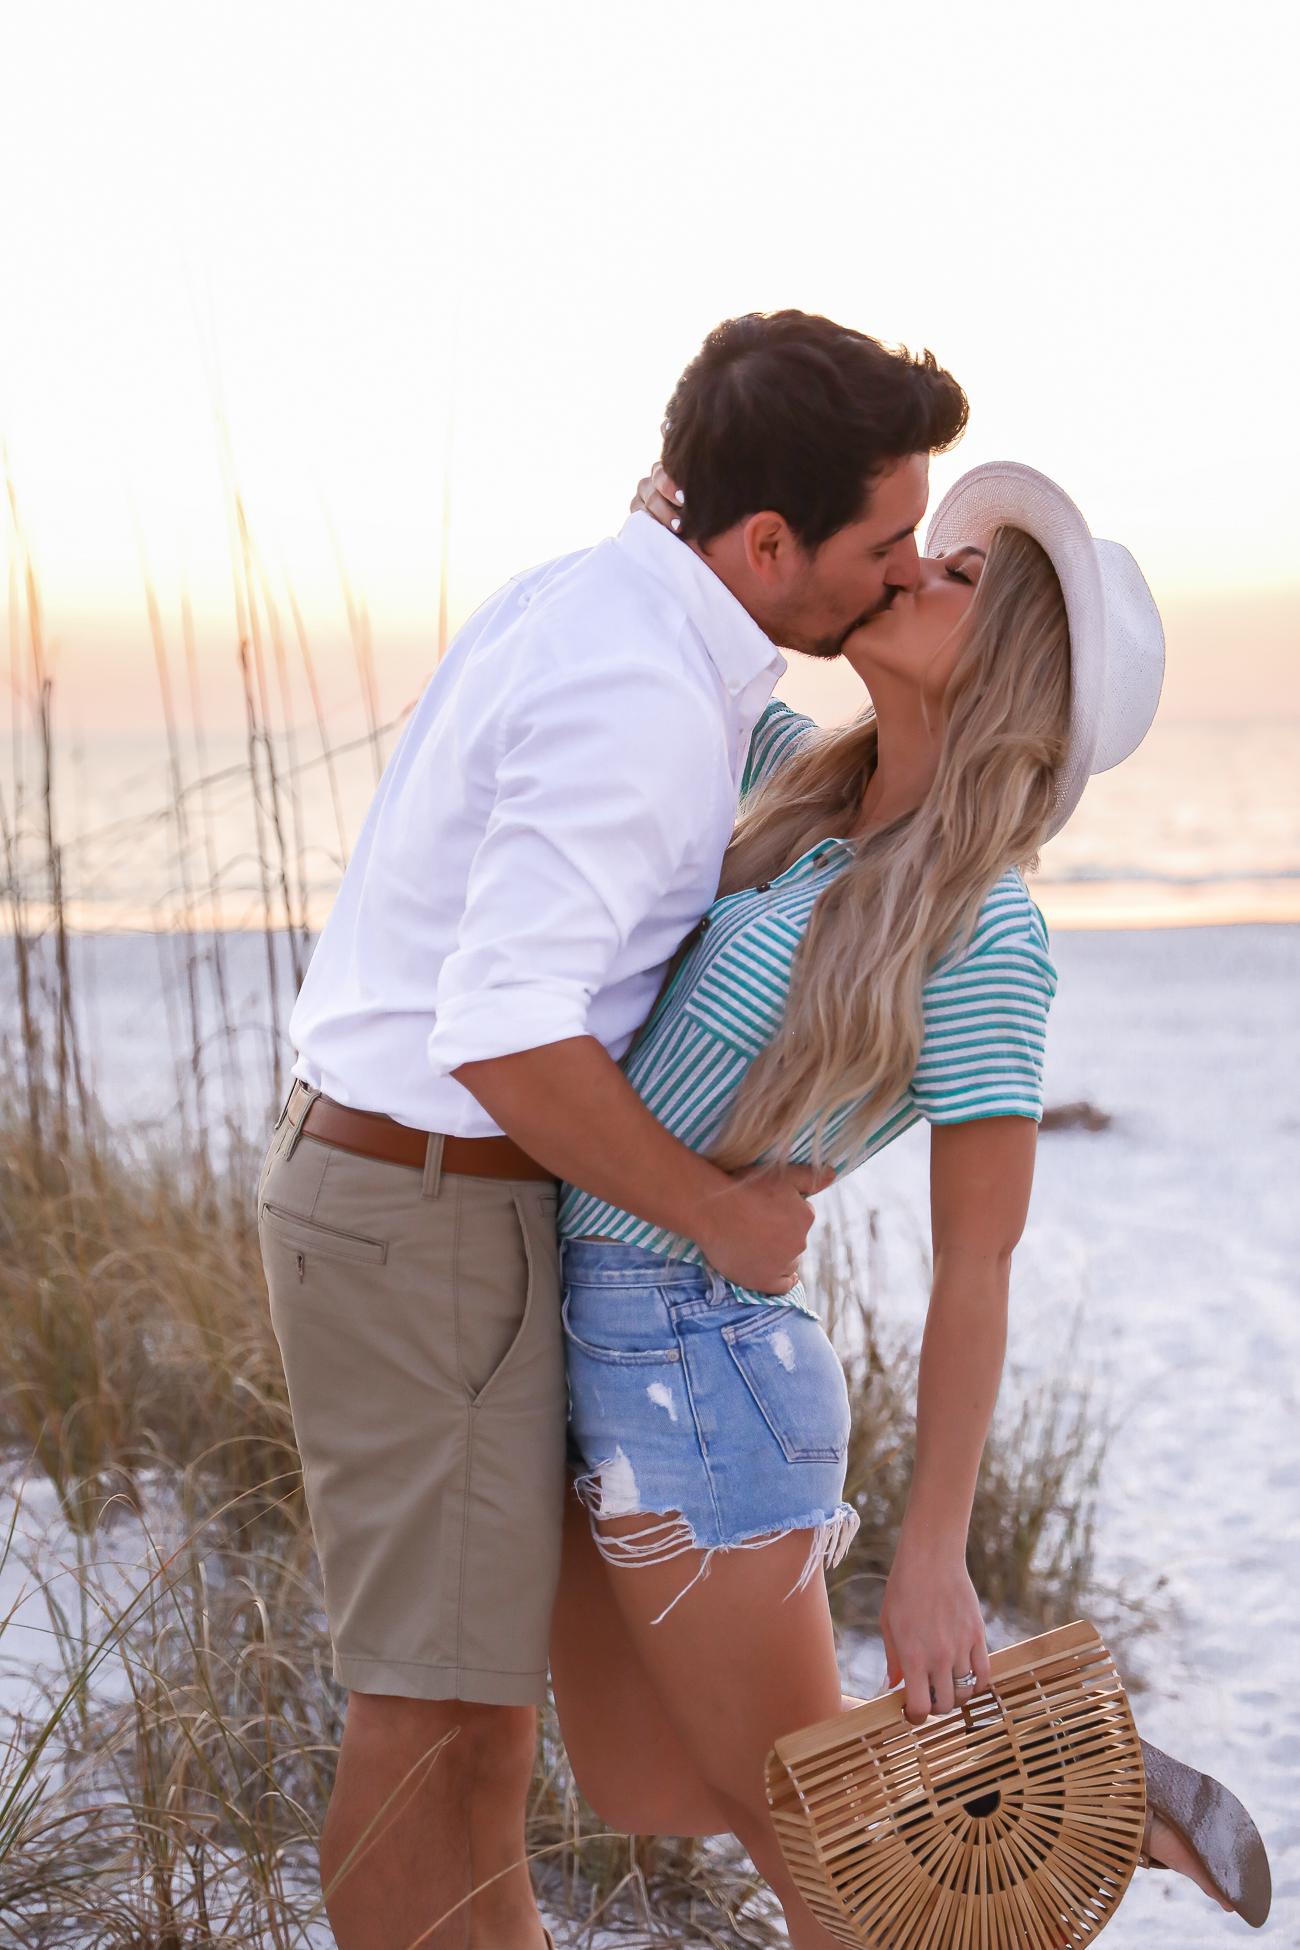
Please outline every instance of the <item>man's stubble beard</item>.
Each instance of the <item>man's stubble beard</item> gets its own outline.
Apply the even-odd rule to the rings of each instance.
[[[841,656],[848,638],[869,622],[892,607],[897,591],[890,587],[877,603],[857,617],[838,635],[814,639],[810,642],[792,642],[783,646],[815,660],[832,661]]]

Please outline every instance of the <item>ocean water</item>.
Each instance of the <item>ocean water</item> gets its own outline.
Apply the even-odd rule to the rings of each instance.
[[[1044,850],[1034,893],[1053,927],[1165,926],[1253,920],[1300,920],[1300,720],[1282,718],[1272,722],[1214,724],[1203,721],[1158,721],[1136,754],[1125,763],[1092,780],[1073,819]]]
[[[55,809],[66,903],[74,925],[90,930],[157,929],[181,924],[260,928],[267,913],[281,925],[287,910],[318,928],[326,914],[397,728],[370,739],[353,727],[334,735],[327,764],[316,729],[277,735],[250,755],[247,740],[223,735],[198,753],[185,733],[178,748],[181,797],[173,793],[167,750],[160,738],[88,738],[56,749]],[[1255,920],[1300,920],[1300,718],[1268,721],[1158,720],[1132,759],[1092,781],[1068,828],[1045,848],[1034,890],[1051,925],[1060,928],[1147,927]],[[45,847],[37,756],[30,748],[21,759],[19,865],[39,917],[46,896]],[[0,789],[11,812],[15,803],[15,755],[0,752]]]

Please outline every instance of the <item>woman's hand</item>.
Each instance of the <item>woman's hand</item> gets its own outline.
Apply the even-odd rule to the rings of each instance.
[[[655,461],[650,474],[639,482],[636,493],[630,505],[630,512],[645,511],[674,532],[680,529],[681,510],[686,498],[666,472],[661,461]]]
[[[888,1685],[906,1684],[904,1715],[911,1724],[921,1724],[931,1712],[945,1713],[971,1699],[978,1688],[966,1687],[957,1695],[953,1681],[974,1672],[980,1690],[988,1684],[990,1672],[984,1625],[977,1597],[962,1558],[912,1549],[903,1538],[887,1583],[880,1624],[888,1661]]]

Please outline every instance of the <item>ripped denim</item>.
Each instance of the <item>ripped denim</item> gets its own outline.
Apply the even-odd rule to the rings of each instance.
[[[709,1270],[613,1242],[571,1239],[562,1244],[563,1309],[570,1406],[570,1454],[580,1468],[577,1489],[591,1515],[597,1545],[608,1562],[628,1567],[663,1562],[701,1549],[706,1554],[690,1583],[707,1574],[710,1558],[718,1550],[760,1547],[791,1531],[811,1531],[809,1554],[795,1590],[842,1559],[859,1527],[857,1513],[842,1501],[850,1416],[844,1372],[820,1324],[796,1308],[735,1303],[729,1284]],[[637,1513],[663,1519],[623,1538],[601,1532],[598,1521]]]

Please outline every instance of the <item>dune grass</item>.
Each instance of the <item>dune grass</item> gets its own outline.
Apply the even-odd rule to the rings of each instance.
[[[52,1649],[41,1702],[0,1748],[0,1932],[22,1950],[61,1944],[156,1950],[326,1942],[314,1869],[316,1841],[332,1778],[345,1701],[331,1677],[318,1576],[251,1214],[252,1161],[235,1155],[220,1181],[171,1153],[133,1154],[90,1124],[53,1155],[19,1114],[0,1124],[0,1439],[18,1476],[26,1458],[58,1492],[60,1556],[72,1579],[46,1557],[31,1568],[47,1595]],[[591,1925],[661,1942],[777,1942],[771,1899],[738,1849],[711,1841],[611,1835],[581,1802],[551,1713],[543,1714],[528,1831],[541,1898],[579,1936]],[[996,1430],[984,1462],[971,1537],[971,1572],[988,1607],[1029,1627],[1074,1613],[1085,1599],[1097,1450],[1087,1418],[1051,1387]],[[886,1340],[884,1304],[830,1233],[810,1276],[849,1377],[854,1411],[847,1492],[863,1519],[858,1541],[836,1578],[833,1602],[842,1624],[869,1629],[905,1506],[911,1459],[915,1350]]]

